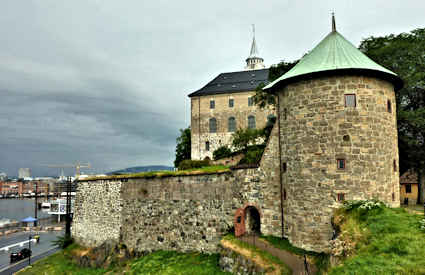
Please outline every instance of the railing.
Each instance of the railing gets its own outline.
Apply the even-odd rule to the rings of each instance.
[[[31,241],[35,244],[38,241],[35,239],[30,239],[32,240],[28,240],[20,242],[13,244],[3,247],[0,248],[0,253],[5,252],[7,252],[12,248],[16,246],[23,247],[23,246]]]

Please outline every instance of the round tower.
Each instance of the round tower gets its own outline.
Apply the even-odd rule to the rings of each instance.
[[[402,87],[402,81],[397,75],[372,61],[336,31],[334,18],[332,16],[332,31],[308,54],[302,58],[298,64],[264,89],[277,95],[278,103],[278,121],[279,133],[284,234],[294,245],[308,250],[329,252],[331,239],[334,233],[331,222],[334,210],[340,206],[344,200],[356,200],[377,199],[393,207],[399,207],[399,182],[397,129],[395,91]]]

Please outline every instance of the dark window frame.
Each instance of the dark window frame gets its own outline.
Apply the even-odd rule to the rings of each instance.
[[[253,98],[251,95],[249,98],[248,96],[248,106],[253,106],[254,105]]]
[[[210,100],[210,109],[215,109],[215,100]]]
[[[392,113],[392,104],[390,99],[388,99],[387,102],[387,111],[388,113]]]
[[[355,108],[357,107],[357,103],[356,94],[344,94],[344,103],[345,107],[351,107]],[[347,105],[347,97],[349,96],[354,96],[354,106],[351,106]]]
[[[337,169],[340,170],[345,170],[346,168],[346,160],[344,159],[337,159]],[[340,164],[342,163],[342,168]]]
[[[205,149],[206,151],[210,151],[210,143],[211,142],[207,141],[205,143]]]
[[[394,172],[397,172],[397,164],[395,158],[393,161],[393,168]]]
[[[217,131],[218,126],[217,119],[215,118],[210,118],[209,121],[209,133],[216,133]]]
[[[287,198],[287,193],[285,187],[284,189],[283,192],[284,190],[283,195],[283,199],[286,200]]]
[[[247,119],[248,120],[247,122],[248,126],[247,124],[248,127],[246,128],[251,129],[256,129],[256,117],[253,115],[249,115]],[[250,123],[251,120],[251,125]],[[253,123],[253,128],[252,126]]]
[[[412,193],[412,189],[411,186],[412,188],[411,184],[405,184],[405,190],[406,194],[411,193]]]
[[[228,132],[235,132],[237,128],[236,121],[235,117],[229,117],[228,120]],[[231,128],[232,123],[231,125],[231,121],[233,121],[234,124]]]
[[[285,161],[282,165],[282,169],[283,173],[286,173],[287,171],[287,164]]]
[[[337,196],[337,200],[340,201],[345,201],[345,193],[338,193]]]
[[[232,98],[230,98],[228,104],[229,108],[233,108],[234,106],[234,99]]]

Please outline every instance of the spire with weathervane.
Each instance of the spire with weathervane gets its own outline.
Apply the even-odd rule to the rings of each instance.
[[[248,58],[246,60],[246,64],[247,62],[245,69],[248,70],[253,70],[266,68],[263,62],[264,61],[263,58],[259,57],[259,55],[255,39],[255,25],[252,25],[253,29],[253,37],[250,54]]]

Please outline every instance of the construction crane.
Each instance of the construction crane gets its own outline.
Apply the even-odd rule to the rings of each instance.
[[[76,172],[76,177],[79,177],[80,175],[81,168],[91,168],[90,163],[84,164],[78,162],[75,164],[65,164],[61,165],[55,164],[50,164],[42,165],[52,168],[61,168],[61,176],[63,176],[63,169],[66,168],[75,168]]]

